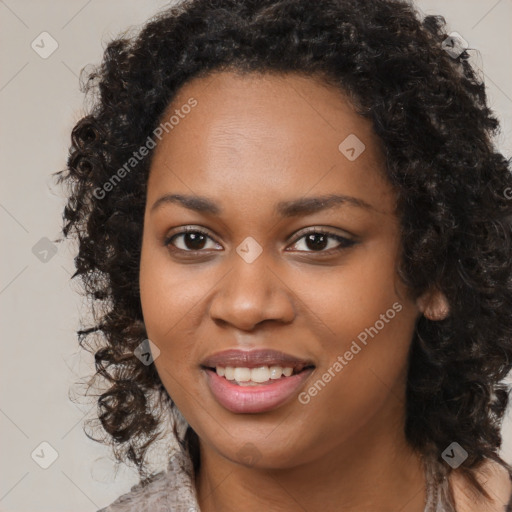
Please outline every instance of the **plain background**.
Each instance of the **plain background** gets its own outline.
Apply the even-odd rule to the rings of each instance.
[[[72,384],[91,372],[93,356],[79,349],[75,333],[85,305],[69,278],[73,270],[73,246],[59,243],[54,249],[44,238],[52,240],[60,235],[63,200],[58,191],[50,187],[50,174],[64,168],[73,125],[83,115],[84,99],[78,87],[78,76],[83,66],[100,62],[106,42],[131,26],[137,26],[169,3],[159,0],[59,0],[0,0],[0,129],[2,182],[0,197],[0,219],[3,236],[0,295],[3,340],[0,379],[0,454],[0,511],[21,512],[52,511],[93,512],[110,503],[139,480],[134,470],[121,467],[117,474],[108,449],[88,439],[82,431],[83,418],[91,417],[91,407],[72,402],[68,397]],[[496,143],[508,158],[512,156],[512,73],[510,65],[512,4],[511,0],[420,0],[416,4],[425,14],[438,13],[446,16],[449,31],[459,32],[476,51],[471,52],[486,81],[490,104],[502,121],[502,132]],[[58,45],[57,50],[45,60],[30,46],[42,32],[48,32]],[[504,458],[512,464],[512,420],[510,413],[504,427]],[[41,442],[48,442],[59,455],[48,469],[41,468],[30,455],[35,451],[48,461],[52,451]]]

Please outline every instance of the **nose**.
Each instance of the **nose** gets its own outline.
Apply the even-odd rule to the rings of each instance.
[[[258,324],[271,320],[289,324],[295,318],[294,297],[289,285],[269,266],[268,262],[262,255],[251,263],[245,261],[235,253],[232,258],[231,269],[221,280],[217,291],[214,295],[210,307],[210,316],[214,321],[230,325],[240,330],[249,331],[254,329]]]

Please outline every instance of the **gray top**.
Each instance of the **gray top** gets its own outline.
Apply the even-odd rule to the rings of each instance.
[[[192,461],[186,452],[178,449],[171,458],[166,472],[161,472],[154,476],[144,488],[140,483],[132,487],[131,491],[119,497],[110,505],[97,512],[200,512],[195,490]]]
[[[200,512],[194,483],[193,468],[192,462],[187,452],[181,449],[174,454],[169,463],[167,471],[156,474],[147,485],[143,486],[139,483],[131,488],[131,491],[119,497],[110,505],[97,512]],[[456,512],[448,499],[449,486],[446,478],[439,484],[435,485],[436,466],[434,462],[424,460],[427,487],[426,488],[426,502],[424,512]],[[504,507],[503,512],[512,512],[512,499],[508,506]]]

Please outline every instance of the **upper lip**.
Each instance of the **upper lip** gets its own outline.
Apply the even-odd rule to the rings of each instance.
[[[269,349],[244,350],[232,349],[218,352],[208,357],[202,361],[201,365],[206,368],[227,367],[242,367],[253,368],[261,366],[272,366],[291,367],[297,372],[308,366],[314,366],[313,362],[309,360],[299,358],[295,356],[278,351]]]

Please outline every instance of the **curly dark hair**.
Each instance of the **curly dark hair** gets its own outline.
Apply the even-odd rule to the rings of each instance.
[[[94,324],[78,331],[80,347],[91,334],[101,341],[95,352],[96,377],[106,378],[107,388],[98,397],[98,418],[118,461],[134,462],[144,480],[148,447],[160,435],[161,415],[151,404],[155,396],[164,409],[175,407],[153,365],[145,366],[132,352],[147,336],[143,320],[138,283],[146,188],[153,150],[136,162],[131,171],[105,195],[104,185],[123,167],[159,125],[170,102],[186,81],[217,71],[296,73],[318,77],[346,92],[361,116],[370,119],[384,146],[388,179],[398,192],[398,211],[401,222],[402,252],[396,268],[414,298],[433,288],[445,294],[451,313],[441,322],[419,317],[410,350],[406,396],[406,438],[413,448],[439,462],[440,479],[453,470],[441,461],[441,453],[455,440],[469,452],[460,469],[487,498],[487,492],[477,483],[475,470],[488,458],[512,470],[499,455],[502,421],[510,396],[504,380],[512,368],[512,285],[511,202],[512,180],[508,161],[495,147],[493,140],[500,126],[487,104],[484,84],[469,61],[469,49],[455,56],[444,50],[446,20],[440,16],[421,16],[409,2],[394,0],[188,0],[159,13],[132,36],[123,35],[107,44],[102,63],[85,73],[84,92],[95,95],[89,113],[75,124],[66,169],[55,174],[70,187],[63,215],[63,236],[75,235],[79,241],[73,278],[80,277],[94,313]],[[197,436],[189,426],[185,444],[193,455],[195,469],[199,468]]]

